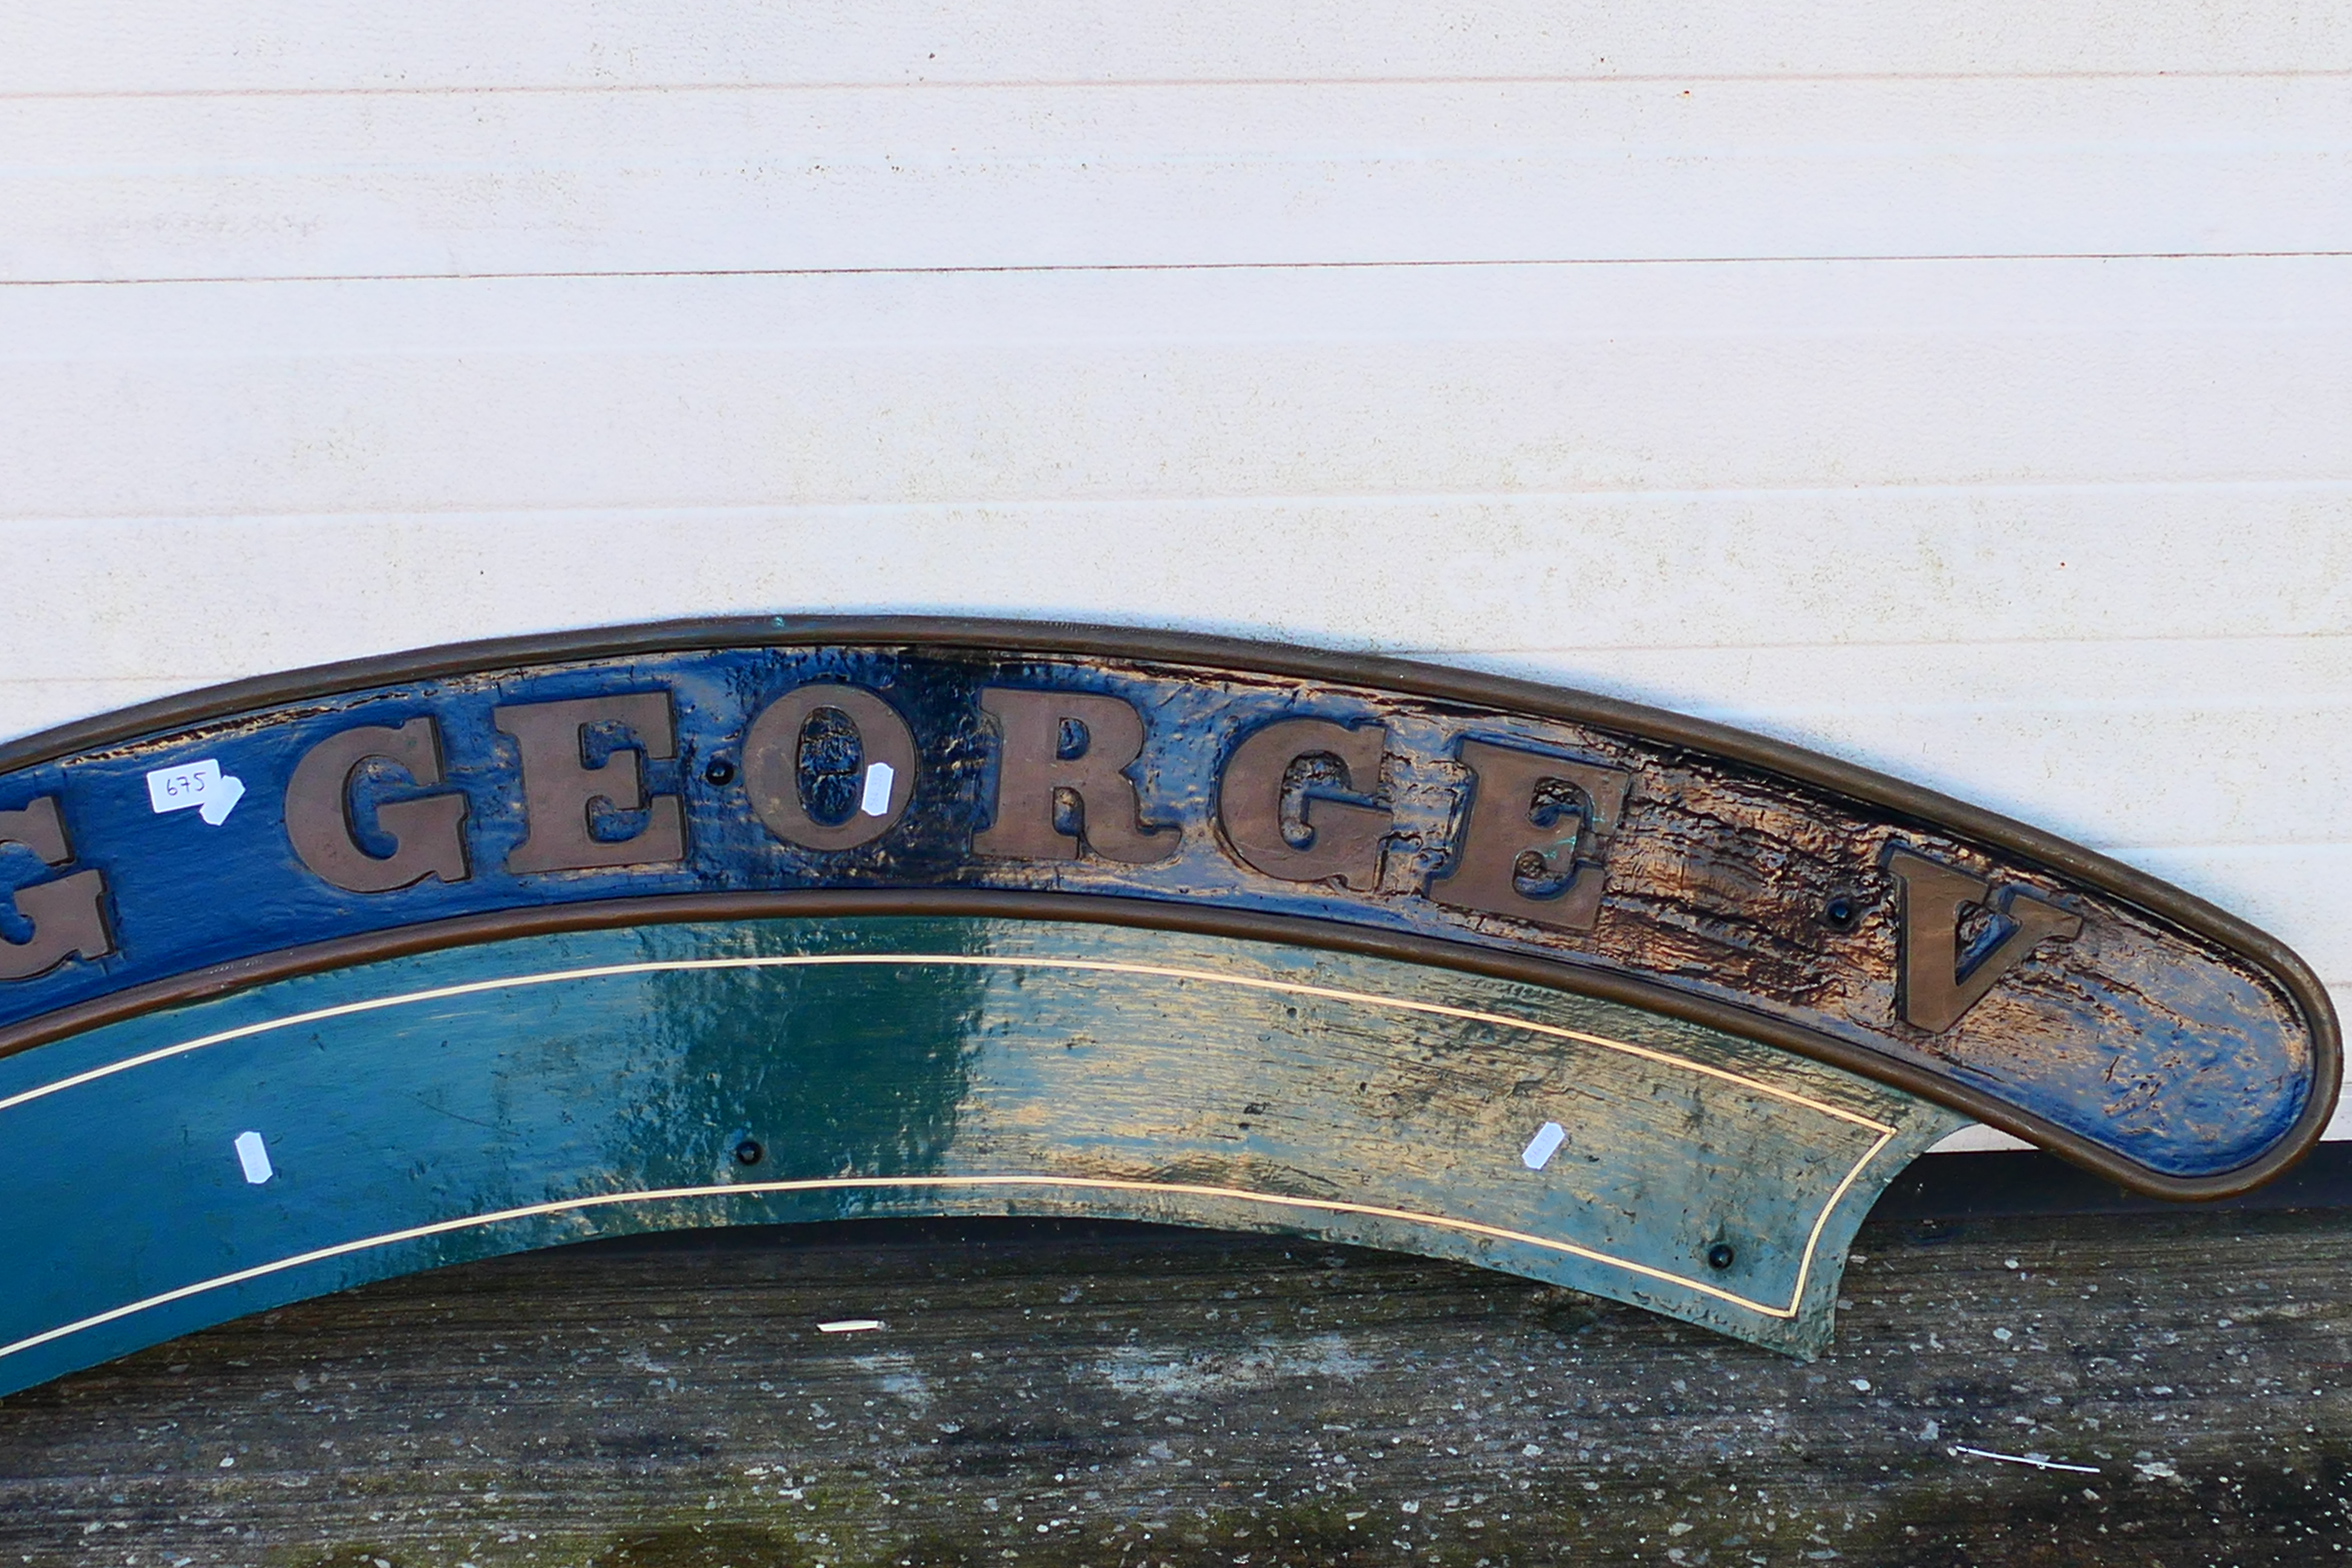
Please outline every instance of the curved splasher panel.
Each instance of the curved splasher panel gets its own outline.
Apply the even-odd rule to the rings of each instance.
[[[17,1199],[0,1218],[16,1279],[0,1311],[0,1389],[16,1389],[242,1313],[417,1269],[602,1236],[696,1226],[925,1215],[1081,1215],[1288,1232],[1470,1261],[1605,1295],[1801,1355],[1826,1344],[1846,1243],[1874,1198],[1910,1158],[1965,1119],[1892,1088],[1706,1026],[1560,990],[1371,956],[1211,936],[995,918],[866,917],[643,925],[524,937],[362,963],[107,1025],[0,1060],[0,1161]]]

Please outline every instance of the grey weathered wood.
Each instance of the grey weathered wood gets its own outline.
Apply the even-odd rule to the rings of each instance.
[[[2334,1561],[2347,1535],[2346,1479],[2352,1454],[2352,1214],[2191,1214],[1892,1225],[1863,1231],[1835,1350],[1813,1366],[1514,1278],[1390,1255],[1172,1229],[967,1222],[678,1240],[522,1257],[382,1284],[204,1333],[0,1403],[0,1562],[760,1564],[1334,1563],[1486,1562],[2241,1563]],[[1954,1444],[2097,1467],[2092,1476],[1963,1457]],[[820,1321],[872,1316],[883,1331],[828,1336]]]

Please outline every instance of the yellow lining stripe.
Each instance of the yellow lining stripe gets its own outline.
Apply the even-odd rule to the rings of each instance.
[[[368,1249],[514,1220],[614,1205],[828,1190],[1032,1186],[1162,1194],[1216,1198],[1414,1223],[1547,1248],[1690,1289],[1772,1318],[1793,1319],[1821,1228],[1851,1184],[1894,1134],[1883,1135],[1842,1183],[1815,1222],[1790,1307],[1776,1309],[1712,1286],[1565,1242],[1466,1220],[1335,1200],[1318,1200],[1202,1184],[1054,1176],[1001,1175],[838,1178],[647,1190],[560,1200],[448,1220],[326,1247],[170,1290],[0,1346],[1,1358],[165,1304],[289,1269]]]
[[[799,954],[654,962],[590,967],[468,983],[328,1007],[226,1030],[123,1059],[0,1099],[0,1111],[124,1071],[240,1038],[369,1012],[496,991],[598,978],[697,971],[866,964],[929,964],[971,967],[1009,967],[1122,973],[1198,981],[1366,1005],[1506,1026],[1592,1045],[1737,1084],[1881,1133],[1894,1131],[1867,1117],[1736,1073],[1605,1037],[1498,1014],[1304,984],[1174,967],[1084,960],[982,955],[861,953],[857,954]]]

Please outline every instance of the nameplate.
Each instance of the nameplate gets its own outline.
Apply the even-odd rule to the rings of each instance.
[[[2117,862],[1902,782],[1702,721],[1571,691],[1399,661],[1167,634],[1002,623],[882,619],[697,623],[470,646],[252,681],[65,729],[0,749],[0,1051],[22,1050],[124,1018],[288,976],[530,933],[679,921],[908,914],[1108,923],[1286,943],[1453,969],[1619,1002],[1822,1062],[2007,1129],[2142,1192],[2192,1198],[2246,1189],[2285,1167],[2317,1138],[2337,1088],[2338,1029],[2324,992],[2295,955],[2243,922]]]

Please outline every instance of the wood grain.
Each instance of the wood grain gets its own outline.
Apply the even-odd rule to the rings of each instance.
[[[213,1331],[0,1403],[0,1549],[28,1563],[756,1564],[1525,1563],[1620,1559],[1685,1563],[2300,1563],[2326,1560],[2348,1517],[2352,1215],[2202,1214],[1872,1224],[1863,1232],[1835,1350],[1811,1367],[1529,1282],[1391,1255],[1138,1226],[992,1221],[810,1228],[544,1253],[394,1281]],[[2056,1472],[1957,1453],[1960,1446],[2095,1468]],[[823,1334],[822,1321],[878,1317],[872,1333]]]

